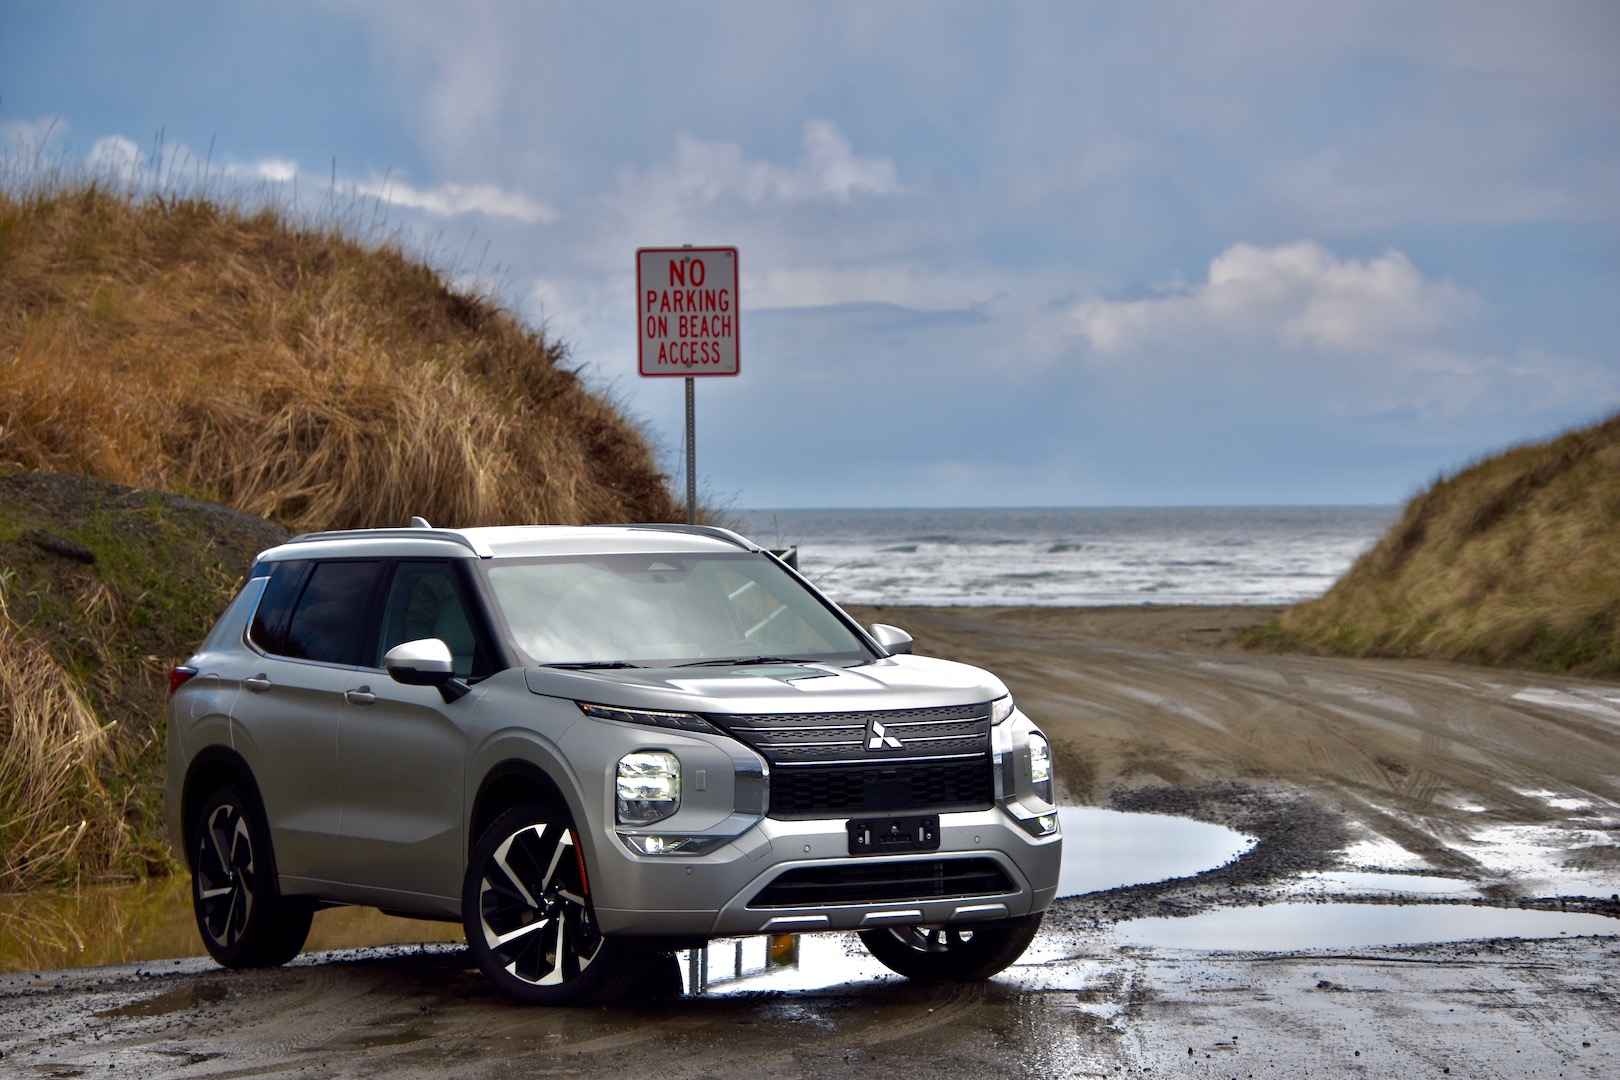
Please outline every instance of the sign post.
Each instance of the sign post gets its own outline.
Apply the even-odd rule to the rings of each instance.
[[[739,374],[737,266],[739,253],[735,247],[699,248],[687,246],[678,248],[642,248],[637,251],[638,366],[641,377],[679,376],[685,379],[686,426],[687,522],[696,524],[695,377],[716,375],[731,376]]]

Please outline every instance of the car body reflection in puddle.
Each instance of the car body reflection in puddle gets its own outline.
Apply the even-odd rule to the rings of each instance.
[[[869,955],[854,933],[825,933],[817,934],[718,939],[703,949],[677,953],[685,993],[716,996],[767,991],[801,991],[881,978],[900,978]]]

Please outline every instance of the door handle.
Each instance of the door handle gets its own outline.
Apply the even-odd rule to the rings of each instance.
[[[261,693],[271,688],[272,683],[267,674],[262,673],[243,679],[243,684],[253,692]]]
[[[369,705],[374,703],[377,699],[376,695],[370,691],[369,687],[364,686],[359,688],[345,691],[344,695],[347,702],[354,705]]]

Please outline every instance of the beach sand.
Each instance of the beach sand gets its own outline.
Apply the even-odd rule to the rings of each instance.
[[[1620,887],[1620,851],[1610,825],[1620,818],[1620,687],[1538,673],[1427,662],[1327,658],[1246,650],[1238,635],[1275,618],[1280,608],[1148,606],[1104,608],[851,608],[863,623],[888,622],[913,633],[916,652],[974,663],[1000,675],[1022,709],[1052,737],[1064,802],[1174,812],[1254,831],[1268,819],[1299,831],[1286,865],[1246,859],[1259,873],[1361,864],[1478,876],[1501,896],[1528,897],[1573,893],[1608,897]]]

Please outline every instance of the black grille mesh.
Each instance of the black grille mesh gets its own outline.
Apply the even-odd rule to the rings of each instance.
[[[788,871],[774,880],[750,902],[749,908],[793,908],[840,904],[863,904],[1002,895],[1017,891],[1002,869],[991,859],[970,858],[911,861],[888,860],[852,865],[805,867]]]
[[[988,758],[972,761],[890,766],[803,766],[773,770],[770,783],[770,816],[785,819],[833,816],[985,809],[992,805],[994,794]]]

